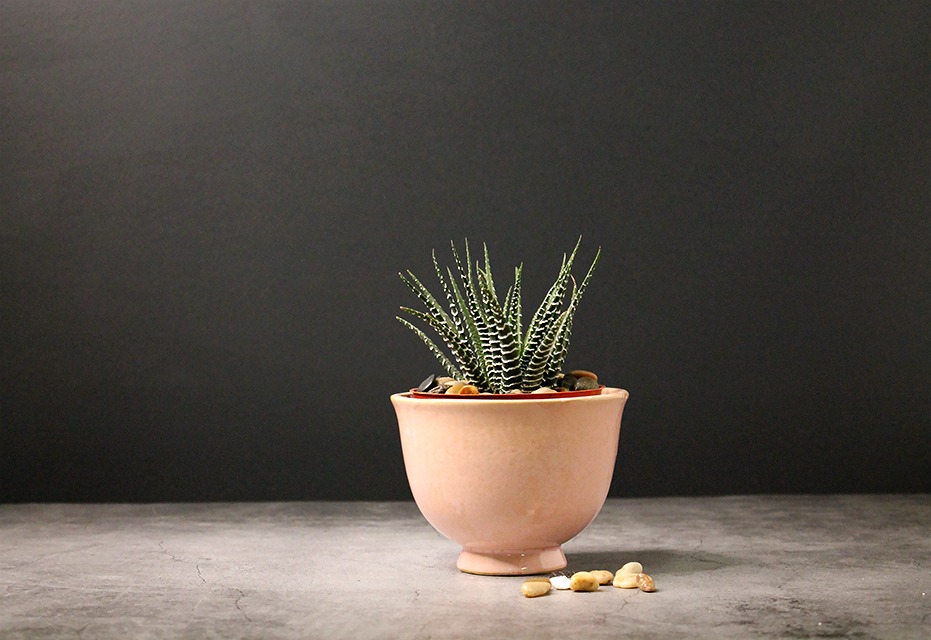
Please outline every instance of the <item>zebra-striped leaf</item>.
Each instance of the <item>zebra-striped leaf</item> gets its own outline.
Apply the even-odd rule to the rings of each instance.
[[[540,387],[543,382],[553,352],[559,342],[564,327],[569,317],[569,311],[565,310],[558,317],[557,321],[551,325],[536,350],[532,355],[527,366],[523,369],[522,390],[531,391]]]
[[[448,375],[456,379],[463,379],[463,375],[429,337],[421,330],[405,319],[396,316],[397,320],[407,327],[419,337],[427,346],[441,364]]]
[[[563,327],[550,361],[547,366],[545,377],[547,381],[553,380],[561,370],[567,356],[570,343],[574,317],[583,293],[587,287],[600,257],[601,249],[600,246],[580,286],[576,287],[573,278],[573,291],[570,302],[567,321]]]

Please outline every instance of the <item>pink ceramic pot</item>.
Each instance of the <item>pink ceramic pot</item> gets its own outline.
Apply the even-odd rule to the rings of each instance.
[[[424,517],[442,535],[462,545],[457,565],[464,572],[489,575],[520,575],[550,572],[567,566],[561,545],[581,532],[597,516],[607,495],[615,465],[621,416],[629,393],[623,389],[603,388],[601,395],[537,400],[530,397],[491,400],[436,398],[413,398],[409,392],[390,396],[398,418],[404,462],[413,496]]]

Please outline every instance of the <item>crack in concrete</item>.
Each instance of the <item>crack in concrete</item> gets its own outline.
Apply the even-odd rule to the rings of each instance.
[[[185,560],[176,556],[165,547],[163,541],[159,541],[158,545],[162,553],[168,556],[173,561],[181,563],[185,563]],[[202,573],[200,564],[199,562],[195,564],[195,570],[198,577],[203,584],[207,584],[207,581]]]
[[[183,560],[177,557],[165,548],[163,541],[159,541],[158,545],[161,551],[165,554],[169,556],[171,560],[178,562],[184,562]]]
[[[239,594],[234,603],[235,608],[241,613],[248,622],[252,622],[251,618],[248,615],[240,606],[240,602],[245,596],[244,592],[236,587],[231,589]]]

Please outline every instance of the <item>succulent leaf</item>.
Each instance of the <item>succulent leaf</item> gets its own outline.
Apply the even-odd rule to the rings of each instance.
[[[514,283],[509,289],[504,309],[505,317],[513,332],[519,337],[521,336],[521,286],[522,268],[522,264],[515,268]],[[523,348],[523,341],[519,340],[518,348],[522,356]]]
[[[569,317],[569,310],[567,309],[560,314],[556,322],[552,324],[535,352],[530,359],[528,365],[523,371],[522,390],[531,391],[540,387],[548,370],[553,352],[559,342],[564,327]]]
[[[396,319],[416,334],[427,346],[443,367],[446,372],[452,377],[456,379],[463,379],[462,374],[455,366],[428,336],[424,332],[408,321],[396,315]]]
[[[449,316],[455,328],[455,335],[452,339],[440,334],[454,352],[454,356],[460,364],[468,379],[477,382],[484,379],[480,355],[481,351],[476,352],[473,332],[474,324],[469,310],[458,291],[455,280],[448,268],[449,286],[439,265],[434,250],[433,261],[437,276],[444,291],[449,309]]]
[[[488,290],[490,294],[491,301],[500,307],[493,280],[491,267],[487,245],[483,244],[484,256],[485,265],[483,269],[476,268],[477,273],[479,273],[485,281]]]
[[[581,284],[577,288],[573,278],[573,291],[567,311],[568,317],[553,353],[545,376],[545,380],[553,380],[562,369],[569,347],[574,317],[583,293],[588,285],[597,264],[600,258],[601,248],[599,247],[586,275]]]
[[[452,252],[463,287],[468,308],[472,316],[475,327],[473,342],[477,335],[476,350],[481,370],[481,381],[479,388],[487,388],[490,380],[488,369],[489,360],[485,351],[490,340],[487,313],[481,302],[480,295],[473,275],[470,250],[467,238],[464,242],[465,258],[465,268],[453,241],[450,242]]]
[[[479,388],[487,388],[488,383],[484,353],[479,328],[467,302],[463,297],[450,269],[446,268],[452,291],[463,316],[472,358],[476,364],[474,381]]]
[[[456,333],[448,326],[427,313],[414,309],[401,306],[400,310],[429,325],[442,339],[457,362],[462,373],[460,379],[475,380],[474,372],[476,364],[471,354],[470,343],[462,341]]]
[[[520,336],[512,331],[505,314],[494,295],[491,278],[484,278],[481,282],[481,286],[483,303],[487,309],[490,327],[487,352],[489,356],[490,385],[493,391],[497,393],[505,392],[519,387],[521,383],[520,354]]]
[[[455,326],[449,316],[443,308],[425,286],[418,280],[415,275],[408,270],[408,276],[399,273],[402,280],[415,294],[425,305],[430,312],[451,326]]]
[[[522,367],[527,368],[530,359],[537,350],[540,343],[545,337],[546,333],[561,311],[569,278],[571,273],[571,267],[579,244],[568,258],[564,257],[559,273],[556,280],[535,313],[528,328],[523,349]]]

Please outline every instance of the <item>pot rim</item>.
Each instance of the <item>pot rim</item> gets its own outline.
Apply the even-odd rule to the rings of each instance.
[[[621,394],[625,399],[630,396],[627,390],[600,385],[598,389],[579,392],[555,392],[551,394],[519,394],[451,395],[418,393],[414,396],[415,390],[393,394],[391,398],[406,401],[413,401],[426,404],[434,401],[444,405],[449,405],[461,403],[472,403],[477,399],[498,401],[491,404],[506,404],[523,403],[531,401],[547,403],[563,403],[573,401],[596,401],[600,398],[607,398]]]
[[[517,400],[563,398],[582,397],[600,395],[606,385],[600,385],[595,389],[591,389],[572,391],[536,393],[526,393],[516,394],[510,393],[488,394],[455,394],[451,395],[422,392],[412,388],[409,393],[411,397],[419,399],[441,399],[446,400],[457,399],[504,400]]]

